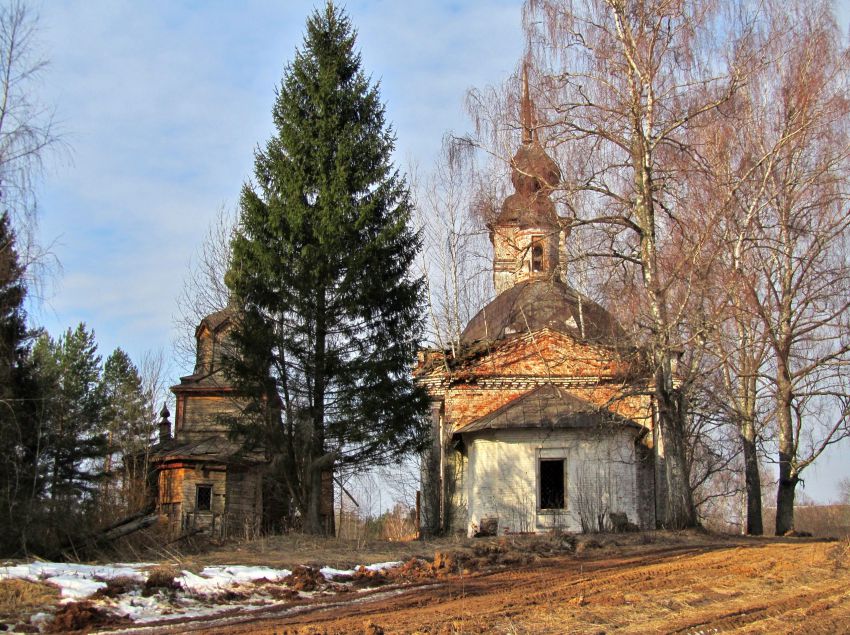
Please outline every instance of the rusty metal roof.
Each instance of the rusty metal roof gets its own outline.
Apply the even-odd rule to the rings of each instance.
[[[642,426],[635,422],[568,393],[565,389],[547,384],[535,389],[501,407],[493,412],[475,421],[456,430],[454,434],[464,434],[486,430],[536,428],[588,428],[608,424],[628,425],[642,430]]]
[[[478,341],[491,342],[517,334],[537,331],[547,327],[560,332],[566,333],[580,341],[610,345],[623,342],[626,334],[613,317],[603,307],[583,296],[567,285],[557,280],[521,282],[503,292],[478,313],[469,323],[461,335],[461,340],[466,346]]]
[[[228,392],[233,391],[233,383],[227,379],[221,368],[217,368],[211,372],[197,372],[190,375],[180,377],[180,383],[171,387],[171,391],[176,391],[184,390],[188,388],[200,388],[219,389]]]
[[[556,229],[561,225],[553,202],[542,190],[530,195],[523,194],[518,192],[510,195],[504,200],[501,210],[492,226],[514,226],[524,229],[530,227]]]
[[[228,439],[223,435],[217,435],[189,441],[182,439],[172,439],[156,446],[151,454],[151,459],[156,462],[165,460],[182,458],[195,460],[218,461],[224,463],[256,463],[262,460],[251,452],[245,452],[242,444]]]

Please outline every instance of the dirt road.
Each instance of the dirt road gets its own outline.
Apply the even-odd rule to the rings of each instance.
[[[224,620],[176,625],[177,632],[290,634],[295,633],[567,633],[850,633],[850,556],[848,544],[776,539],[669,546],[655,544],[616,549],[590,549],[579,555],[546,559],[523,567],[479,574],[457,574],[415,587],[386,592],[365,601],[334,601],[331,605],[302,607],[302,612],[278,615],[232,616]]]

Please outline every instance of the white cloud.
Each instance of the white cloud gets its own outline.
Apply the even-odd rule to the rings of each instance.
[[[43,240],[58,240],[55,250],[66,273],[46,315],[48,328],[55,333],[80,319],[96,330],[105,351],[119,344],[137,357],[146,349],[167,346],[173,339],[171,318],[187,266],[218,207],[236,203],[242,183],[251,175],[254,148],[271,134],[271,105],[284,67],[302,40],[305,20],[315,2],[180,5],[169,2],[98,1],[46,2],[40,9],[44,47],[51,63],[45,89],[45,100],[56,104],[74,160],[52,165],[41,195]],[[435,3],[423,1],[410,3],[354,2],[346,7],[357,29],[366,71],[381,82],[389,119],[397,132],[399,164],[410,155],[426,166],[432,161],[445,130],[465,128],[462,107],[464,92],[470,85],[499,81],[514,64],[521,48],[519,2]]]

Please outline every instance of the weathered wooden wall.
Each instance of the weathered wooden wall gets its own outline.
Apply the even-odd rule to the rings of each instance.
[[[178,531],[183,509],[182,503],[183,479],[183,469],[168,469],[158,471],[157,504],[157,509],[161,517],[161,521],[168,526],[171,531]]]
[[[184,462],[162,467],[159,473],[159,491],[158,508],[163,520],[175,533],[186,529],[211,528],[216,523],[216,533],[236,533],[240,535],[248,531],[257,531],[262,513],[262,470],[260,466],[246,466]],[[211,510],[196,509],[198,485],[212,487]]]
[[[229,432],[230,428],[226,418],[240,415],[241,411],[239,402],[226,394],[218,395],[183,393],[178,396],[176,423],[176,437],[182,440],[189,441],[220,434],[225,439]]]
[[[226,514],[230,533],[249,536],[259,530],[262,514],[262,475],[258,468],[250,468],[233,466],[228,469],[226,488]]]

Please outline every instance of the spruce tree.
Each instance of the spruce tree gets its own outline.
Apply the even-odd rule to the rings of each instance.
[[[425,433],[423,414],[427,404],[424,393],[412,383],[411,371],[421,334],[422,281],[410,273],[420,246],[420,235],[411,229],[411,200],[406,180],[391,163],[394,135],[387,125],[377,86],[364,75],[350,19],[330,2],[308,19],[303,45],[285,71],[272,112],[276,133],[255,156],[255,182],[243,187],[238,230],[232,244],[233,260],[226,281],[243,309],[227,365],[244,394],[254,394],[265,444],[274,441],[289,491],[301,514],[305,531],[324,531],[320,517],[323,473],[391,462],[420,447]]]
[[[41,458],[44,441],[39,423],[42,404],[31,352],[32,333],[26,327],[26,316],[23,305],[26,294],[25,271],[18,258],[15,236],[6,213],[0,216],[0,447],[4,448],[0,456],[0,555],[10,555],[41,547],[37,540],[33,542],[44,484],[43,464]]]
[[[60,534],[70,535],[78,529],[73,521],[83,521],[84,505],[90,505],[98,485],[102,480],[102,465],[106,450],[106,436],[103,430],[102,421],[104,401],[101,386],[101,358],[98,354],[94,334],[81,323],[74,329],[68,329],[57,341],[45,334],[38,339],[33,351],[45,406],[43,412],[43,424],[46,430],[46,452],[48,456],[48,487],[53,528]]]
[[[16,246],[15,235],[10,225],[8,214],[4,213],[0,216],[0,391],[10,389],[12,382],[12,375],[24,351],[22,345],[26,340],[27,331],[23,303],[26,293],[24,281],[24,270],[19,261]]]
[[[150,395],[145,391],[139,371],[126,352],[117,347],[104,363],[101,384],[103,400],[103,428],[106,434],[106,448],[103,467],[105,481],[102,489],[103,499],[100,505],[107,514],[125,513],[136,510],[144,501],[146,457],[153,443],[155,421],[153,417],[154,407]]]

